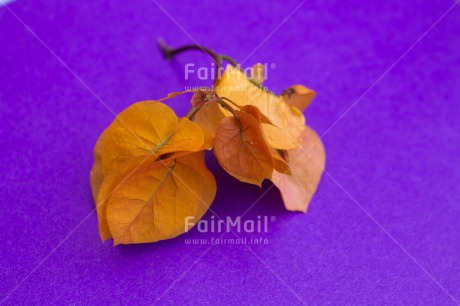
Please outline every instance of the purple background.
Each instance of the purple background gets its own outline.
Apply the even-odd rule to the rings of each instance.
[[[221,304],[240,303],[263,304],[454,304],[460,300],[460,158],[460,43],[460,6],[453,7],[435,26],[431,27],[453,5],[454,1],[307,1],[296,11],[300,1],[264,2],[194,2],[152,1],[21,1],[0,8],[0,165],[1,211],[0,297],[7,304],[28,303],[96,303]],[[322,135],[327,153],[327,170],[307,214],[285,212],[277,189],[270,190],[244,218],[253,220],[259,215],[275,216],[277,220],[270,224],[269,245],[250,246],[236,245],[185,245],[184,238],[216,238],[218,234],[200,234],[196,230],[172,240],[151,244],[114,247],[100,242],[89,183],[93,147],[100,133],[115,117],[106,107],[117,113],[135,101],[162,97],[187,85],[202,84],[195,79],[183,81],[183,64],[211,65],[207,57],[194,51],[167,62],[157,50],[156,39],[161,36],[173,47],[193,42],[181,27],[197,42],[234,57],[248,66],[258,62],[275,63],[277,68],[269,71],[267,84],[275,93],[299,82],[318,91],[318,96],[306,113],[309,124]],[[263,190],[234,181],[211,160],[209,166],[215,171],[219,189],[212,209],[222,218],[241,215],[270,185],[267,181]],[[171,103],[181,115],[190,106],[184,98]],[[259,234],[240,234],[244,237],[257,238]]]

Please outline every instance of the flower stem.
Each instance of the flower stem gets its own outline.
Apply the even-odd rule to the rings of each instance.
[[[237,62],[230,57],[225,55],[221,55],[208,48],[202,46],[197,44],[185,45],[181,47],[177,48],[172,48],[167,46],[165,42],[160,38],[159,45],[161,50],[166,59],[171,59],[176,55],[185,51],[194,50],[200,51],[207,54],[215,61],[216,65],[216,70],[214,82],[213,87],[216,87],[218,82],[220,78],[220,72],[222,68],[222,60],[229,62],[232,66],[238,66]]]
[[[240,106],[231,100],[225,97],[221,97],[221,99],[231,103],[233,105],[239,109],[242,107]]]
[[[192,107],[186,115],[185,117],[191,120],[192,120],[195,114],[201,109],[202,105],[201,105],[197,107]]]
[[[229,111],[231,112],[237,123],[240,130],[242,130],[242,125],[239,117],[234,108],[232,107],[226,102],[225,103],[224,99],[228,100],[225,98],[217,98],[216,101],[219,104],[224,108]]]

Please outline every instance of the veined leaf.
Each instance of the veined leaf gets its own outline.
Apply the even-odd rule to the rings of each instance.
[[[151,154],[157,156],[170,152],[181,151],[195,152],[202,149],[204,138],[202,130],[198,125],[185,118],[178,119],[173,110],[160,102],[145,101],[133,104],[118,115],[117,117],[107,129],[101,143],[101,149],[103,153],[102,160],[102,174],[105,176],[111,171],[128,159],[133,157]]]
[[[273,149],[271,150],[274,163],[274,168],[277,172],[289,175],[291,175],[291,172],[290,167],[287,161],[279,154],[277,150]]]
[[[250,81],[243,72],[231,66],[228,66],[217,86],[216,92],[219,97],[225,97],[240,105],[252,105],[257,107],[265,117],[271,121],[272,125],[268,124],[263,124],[264,133],[270,146],[275,148],[284,150],[297,149],[300,145],[301,134],[305,124],[305,119],[302,113],[295,108],[289,105],[281,98],[259,87]],[[227,116],[231,115],[228,111],[222,108],[222,112]]]
[[[267,144],[263,135],[260,124],[252,115],[242,111],[236,111],[239,121],[233,117],[227,117],[223,119],[217,127],[214,145],[214,152],[220,164],[228,173],[241,181],[261,186],[262,180],[272,178],[273,168],[273,159],[271,149]]]
[[[258,122],[268,124],[272,124],[270,120],[264,115],[263,115],[257,107],[253,105],[245,105],[241,107],[240,110],[241,111],[245,112],[253,116]]]
[[[156,156],[148,155],[138,156],[129,159],[115,169],[115,171],[111,171],[103,180],[98,192],[96,204],[99,226],[99,232],[103,242],[112,237],[108,224],[106,210],[108,202],[114,191],[118,188],[137,171],[144,166],[154,164],[157,160]],[[160,166],[162,165],[159,161],[156,165]]]
[[[317,188],[324,170],[326,157],[324,148],[320,138],[311,128],[307,127],[302,135],[303,143],[301,148],[297,150],[289,151],[290,157],[290,163],[291,175],[274,172],[272,181],[277,186],[281,193],[286,209],[292,211],[299,211],[306,212],[307,208]]]
[[[202,129],[204,134],[205,142],[205,146],[209,148],[213,146],[213,144],[216,132],[216,129],[221,120],[225,117],[224,115],[215,101],[210,101],[205,103],[195,115],[192,120],[199,125]]]
[[[124,244],[154,242],[175,237],[187,231],[185,218],[190,217],[196,223],[205,213],[214,199],[216,192],[216,184],[213,175],[206,167],[204,160],[204,151],[164,161],[157,161],[147,160],[135,169],[130,169],[130,174],[125,177],[112,192],[107,201],[106,210],[109,231],[114,240],[114,244]],[[125,173],[132,165],[125,164],[122,167]],[[100,198],[106,183],[106,179],[101,187]],[[114,181],[119,179],[114,177]]]

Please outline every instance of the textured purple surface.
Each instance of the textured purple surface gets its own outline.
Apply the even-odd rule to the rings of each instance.
[[[6,304],[53,303],[87,304],[94,303],[189,304],[240,303],[263,304],[454,304],[460,300],[460,158],[460,119],[460,6],[453,7],[434,27],[430,28],[454,3],[446,1],[307,1],[296,11],[299,1],[272,3],[246,1],[179,4],[168,1],[137,1],[21,1],[0,8],[0,164],[1,212],[0,297]],[[108,108],[117,113],[135,101],[156,98],[199,82],[183,80],[183,65],[188,62],[209,66],[208,58],[193,51],[170,62],[163,61],[155,42],[161,36],[174,46],[193,42],[177,24],[199,43],[232,56],[250,66],[256,62],[276,63],[276,69],[269,72],[268,86],[277,93],[291,84],[302,83],[316,90],[319,95],[306,113],[309,124],[323,136],[328,158],[327,171],[307,215],[285,212],[278,191],[271,189],[244,218],[253,219],[260,215],[276,216],[266,235],[270,244],[246,247],[242,245],[185,245],[184,238],[212,238],[218,234],[202,234],[194,230],[184,236],[157,244],[114,247],[100,243],[89,182],[93,146],[100,132],[115,118]],[[220,188],[212,209],[222,217],[239,215],[265,191],[238,183],[223,172],[211,161]],[[184,99],[172,104],[180,114],[189,107]],[[258,238],[259,234],[240,234],[246,238]],[[355,101],[357,105],[342,117]]]

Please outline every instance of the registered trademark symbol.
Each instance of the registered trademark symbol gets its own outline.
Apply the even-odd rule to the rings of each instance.
[[[275,63],[271,63],[270,67],[271,69],[275,69],[276,68],[276,64]]]
[[[276,221],[276,217],[275,216],[271,216],[270,220],[272,221],[270,222],[275,222]]]

